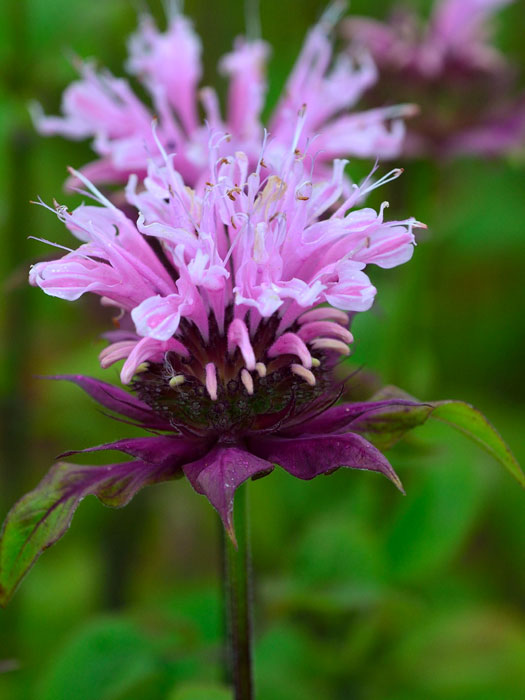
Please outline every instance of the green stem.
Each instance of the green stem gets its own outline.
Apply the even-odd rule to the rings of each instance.
[[[237,547],[233,544],[228,536],[224,536],[224,565],[227,621],[228,623],[228,659],[235,700],[253,700],[252,657],[252,601],[251,568],[248,526],[247,485],[242,485],[237,492],[235,502],[235,528],[237,539]]]

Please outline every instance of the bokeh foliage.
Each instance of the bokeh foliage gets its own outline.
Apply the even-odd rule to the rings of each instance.
[[[346,472],[304,483],[278,471],[250,486],[254,564],[256,579],[256,673],[260,700],[358,699],[369,700],[521,700],[525,693],[525,513],[523,492],[492,459],[444,426],[428,424],[389,454],[408,491],[405,499],[375,475]],[[6,611],[0,612],[0,700],[222,700],[229,697],[221,675],[222,623],[217,524],[209,505],[183,481],[150,488],[122,511],[105,510],[94,498],[83,503],[66,538],[41,558]],[[68,245],[67,234],[52,215],[27,203],[38,196],[74,203],[75,198],[61,192],[67,164],[78,166],[90,159],[88,146],[35,136],[26,109],[28,99],[39,99],[47,111],[57,111],[61,90],[74,76],[68,53],[97,57],[118,74],[125,56],[124,39],[134,27],[136,4],[126,0],[2,0],[0,23],[0,173],[2,370],[0,374],[4,435],[0,481],[0,514],[42,477],[57,453],[130,435],[130,428],[108,420],[74,387],[37,379],[35,375],[80,372],[117,380],[117,371],[97,368],[98,337],[108,319],[93,300],[69,305],[25,286],[29,261],[49,255],[45,245],[26,238],[30,234]],[[405,163],[405,176],[390,186],[391,214],[415,215],[430,226],[409,266],[375,276],[380,292],[375,310],[357,319],[354,362],[424,399],[461,398],[476,404],[494,422],[524,464],[523,264],[525,257],[525,160],[520,154],[504,161],[462,160],[447,164]],[[262,31],[273,46],[270,100],[275,100],[307,29],[325,5],[319,0],[261,0]],[[216,81],[215,62],[245,25],[241,2],[187,1],[187,7],[205,41],[205,81]],[[525,5],[520,0],[500,14],[499,41],[525,71],[525,52],[520,21]],[[352,11],[385,16],[388,0],[353,0]],[[150,4],[160,19],[160,2]]]

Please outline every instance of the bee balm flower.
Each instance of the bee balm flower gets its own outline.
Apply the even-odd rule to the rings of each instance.
[[[384,221],[385,203],[379,210],[354,208],[367,192],[399,174],[396,170],[373,184],[368,181],[344,195],[344,161],[335,161],[329,181],[312,183],[310,157],[297,150],[307,114],[302,109],[288,153],[277,170],[265,165],[265,141],[254,171],[242,151],[230,157],[218,156],[221,134],[211,135],[210,179],[201,195],[186,186],[174,166],[175,158],[164,153],[162,166],[152,162],[141,189],[133,176],[126,189],[127,199],[139,212],[136,224],[78,173],[101,206],[84,205],[71,212],[57,205],[56,214],[83,244],[60,259],[34,265],[29,279],[50,295],[73,301],[89,291],[119,310],[122,328],[107,335],[114,341],[100,354],[103,367],[125,359],[120,378],[131,387],[132,395],[84,378],[74,378],[103,404],[147,427],[168,432],[165,436],[122,441],[101,448],[120,449],[140,459],[128,469],[140,471],[139,481],[147,477],[146,462],[162,479],[183,471],[197,491],[208,496],[231,533],[234,490],[247,478],[270,471],[276,462],[299,478],[307,479],[340,466],[381,471],[399,485],[398,479],[382,454],[358,434],[342,432],[363,408],[328,409],[340,396],[341,386],[334,376],[334,367],[349,351],[352,335],[348,328],[350,315],[371,308],[376,291],[364,270],[368,264],[389,268],[407,261],[413,253],[415,219]],[[120,476],[128,467],[115,466]]]
[[[160,33],[149,16],[144,17],[137,33],[129,43],[128,71],[139,79],[150,95],[154,112],[140,101],[126,80],[98,71],[89,63],[80,65],[81,78],[68,87],[63,96],[62,117],[43,116],[37,108],[35,119],[41,134],[58,134],[75,139],[91,138],[98,159],[82,170],[94,182],[123,183],[132,172],[142,178],[146,173],[148,160],[159,155],[150,129],[154,114],[158,121],[157,135],[167,151],[175,154],[174,165],[187,184],[200,187],[207,179],[209,129],[229,132],[229,138],[222,143],[222,155],[233,155],[240,150],[247,155],[251,168],[256,166],[263,130],[261,115],[266,93],[265,64],[270,50],[265,42],[238,38],[233,51],[222,59],[219,70],[229,79],[226,118],[221,117],[218,98],[213,88],[198,89],[202,71],[200,60],[201,44],[188,19],[175,12],[165,33]],[[412,112],[411,106],[399,106],[349,113],[362,94],[377,81],[377,72],[371,59],[363,53],[354,59],[342,54],[334,58],[329,34],[334,20],[332,10],[309,33],[269,124],[272,142],[265,155],[266,162],[278,165],[293,134],[296,112],[306,103],[309,111],[298,148],[304,149],[308,142],[320,132],[314,169],[315,179],[327,177],[332,158],[349,156],[391,158],[399,153],[404,133],[401,117]],[[206,124],[199,119],[199,105],[204,109]]]
[[[416,102],[421,108],[420,115],[410,123],[404,149],[406,155],[447,157],[463,153],[494,156],[518,148],[525,142],[525,95],[518,93],[514,66],[489,42],[489,21],[498,9],[510,4],[513,0],[436,0],[429,23],[426,27],[414,13],[403,10],[397,11],[387,25],[364,17],[346,20],[345,32],[353,44],[357,41],[370,52],[378,66],[381,78],[369,95],[372,100],[384,103],[406,99]]]

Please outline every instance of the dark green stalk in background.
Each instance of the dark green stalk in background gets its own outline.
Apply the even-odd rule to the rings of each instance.
[[[31,220],[32,214],[28,194],[33,189],[31,183],[33,173],[32,160],[33,133],[27,109],[28,94],[31,90],[31,54],[27,34],[27,6],[25,0],[7,4],[4,17],[9,28],[10,44],[8,67],[4,75],[6,88],[12,93],[8,111],[10,122],[6,147],[7,178],[5,223],[7,234],[2,246],[6,275],[3,285],[5,355],[3,361],[2,421],[4,461],[4,469],[0,475],[3,497],[11,503],[19,494],[28,456],[29,412],[25,390],[31,371],[29,367],[29,353],[32,335],[31,323],[32,309],[29,298],[30,290],[26,282],[28,253],[27,237],[32,232]]]

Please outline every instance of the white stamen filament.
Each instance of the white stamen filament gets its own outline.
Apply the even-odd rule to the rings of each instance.
[[[292,144],[291,151],[293,153],[296,151],[299,141],[306,119],[306,111],[307,105],[303,104],[298,112],[298,117],[295,131]]]
[[[401,168],[396,168],[391,170],[383,176],[369,186],[365,189],[361,191],[361,197],[382,186],[398,178],[403,174],[404,170]]]
[[[159,151],[163,160],[166,165],[168,164],[168,156],[159,138],[157,132],[158,124],[158,120],[155,116],[152,121],[151,126],[153,137]]]
[[[68,168],[69,173],[80,180],[97,199],[105,206],[115,211],[119,211],[116,206],[99,191],[93,183],[80,172],[69,166]]]

